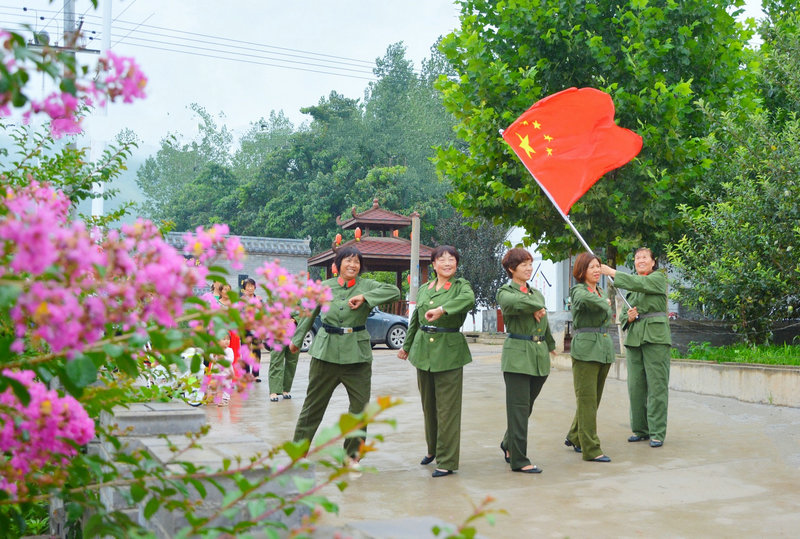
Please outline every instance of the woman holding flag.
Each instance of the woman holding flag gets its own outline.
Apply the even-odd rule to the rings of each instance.
[[[573,422],[564,444],[581,453],[584,461],[603,462],[611,462],[610,458],[602,453],[597,432],[596,418],[607,375],[615,358],[613,343],[608,331],[612,318],[611,301],[598,286],[601,275],[601,263],[598,257],[588,252],[583,252],[576,257],[573,270],[573,277],[580,283],[570,289],[574,332],[571,349],[573,379],[577,408]]]
[[[627,313],[627,334],[625,341],[632,436],[628,438],[628,442],[650,441],[650,447],[662,447],[666,433],[671,340],[667,309],[667,299],[668,283],[666,273],[657,270],[657,264],[650,249],[642,246],[635,252],[634,261],[636,275],[625,274],[605,265],[600,266],[602,273],[613,278],[616,287],[629,291],[627,298],[631,306]]]

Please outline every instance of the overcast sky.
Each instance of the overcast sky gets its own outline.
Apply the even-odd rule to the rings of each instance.
[[[407,46],[407,55],[418,70],[436,39],[458,26],[458,7],[449,0],[314,0],[310,1],[262,0],[113,0],[112,9],[111,48],[118,54],[135,57],[149,78],[146,101],[137,104],[112,106],[107,117],[94,118],[86,124],[94,139],[107,140],[124,127],[134,130],[143,142],[143,149],[155,147],[168,132],[193,137],[196,121],[186,106],[195,101],[214,115],[224,113],[223,122],[239,136],[247,129],[249,123],[268,116],[271,110],[283,110],[296,125],[307,119],[298,109],[314,104],[333,90],[352,98],[361,98],[371,76],[375,58],[382,57],[390,44],[401,41]],[[58,42],[64,28],[63,0],[0,0],[0,25],[11,29],[23,22],[46,31]],[[95,11],[88,0],[75,0],[76,17],[84,16],[83,32],[92,39],[84,44],[89,48],[101,48],[103,0]],[[758,0],[748,1],[748,15],[760,14]],[[84,62],[94,61],[90,55],[82,55]]]
[[[193,133],[195,122],[186,106],[195,101],[213,114],[224,113],[224,122],[239,135],[261,117],[268,117],[271,110],[283,110],[296,125],[309,118],[298,109],[315,104],[333,90],[352,98],[361,98],[372,74],[375,59],[384,55],[389,44],[401,41],[407,46],[407,55],[418,70],[437,38],[453,29],[458,23],[458,8],[449,0],[340,0],[336,1],[212,0],[113,0],[112,9],[111,48],[118,54],[135,57],[148,77],[147,99],[141,104],[111,107],[107,120],[92,121],[88,127],[115,132],[124,127],[132,128],[147,146],[155,144],[169,132]],[[63,0],[0,0],[0,24],[6,27],[23,21],[47,32],[56,40],[63,32]],[[75,0],[76,16],[84,15],[83,32],[93,39],[85,44],[89,48],[101,48],[103,5],[92,11],[89,0]],[[93,61],[91,56],[83,55],[85,63]]]

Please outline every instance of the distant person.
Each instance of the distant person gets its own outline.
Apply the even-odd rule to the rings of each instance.
[[[650,447],[661,447],[666,437],[669,381],[671,336],[668,319],[667,306],[668,278],[663,271],[657,271],[658,266],[650,248],[642,247],[635,252],[634,263],[636,275],[624,274],[604,264],[601,268],[602,273],[613,278],[616,287],[629,291],[627,298],[631,306],[627,313],[627,334],[625,341],[631,428],[633,434],[628,438],[628,442],[650,441]]]
[[[270,352],[270,361],[268,373],[268,378],[271,402],[277,402],[280,394],[286,400],[291,399],[291,390],[299,358],[299,351],[295,352],[291,351],[289,346],[285,346],[279,352],[273,348]],[[293,317],[293,321],[296,325],[298,323]]]
[[[399,359],[408,359],[417,370],[417,378],[423,410],[427,453],[420,463],[425,466],[436,460],[437,466],[431,476],[435,478],[453,474],[459,468],[462,399],[463,387],[463,366],[472,361],[470,350],[464,336],[460,331],[468,312],[474,308],[475,302],[474,292],[466,279],[454,277],[461,257],[454,247],[445,245],[434,248],[431,257],[432,266],[436,273],[435,278],[419,288],[416,308],[411,317],[406,340],[398,355]]]
[[[574,329],[571,350],[573,378],[577,409],[572,425],[565,441],[565,445],[573,447],[576,452],[582,452],[582,460],[597,462],[611,462],[610,458],[603,453],[597,431],[597,412],[610,366],[615,360],[613,341],[609,333],[609,325],[612,321],[611,301],[598,286],[601,276],[601,263],[598,257],[591,253],[583,252],[576,257],[573,269],[573,276],[578,283],[570,289],[571,305]]]
[[[329,310],[321,315],[322,325],[314,340],[309,352],[312,357],[309,372],[307,395],[298,419],[293,439],[297,442],[304,440],[312,440],[321,422],[335,388],[340,384],[344,385],[349,397],[349,413],[360,414],[370,399],[372,367],[372,352],[369,334],[366,329],[366,322],[372,307],[400,299],[400,291],[396,286],[360,277],[364,269],[362,253],[354,247],[346,246],[336,252],[335,265],[341,274],[337,277],[322,282],[331,289],[333,298]],[[298,353],[302,340],[321,310],[318,306],[309,316],[301,319],[290,346],[290,353]],[[363,437],[345,439],[343,447],[351,461],[357,462]]]
[[[260,370],[261,353],[264,347],[260,340],[259,341],[251,331],[247,330],[242,340],[248,347],[254,359],[253,366],[245,365],[245,372],[251,372],[256,382],[261,383]],[[256,284],[255,280],[251,278],[247,278],[243,283],[242,298],[243,302],[254,304],[254,308],[260,308],[262,304],[261,299],[255,294],[256,288]]]
[[[555,355],[555,344],[548,322],[544,296],[540,291],[528,287],[527,282],[533,275],[532,255],[525,249],[515,248],[508,251],[502,259],[502,266],[511,280],[499,289],[496,298],[501,309],[508,336],[504,342],[501,359],[501,367],[505,384],[507,428],[500,446],[506,461],[510,463],[512,471],[526,473],[540,473],[542,469],[532,463],[527,454],[528,424],[534,403],[550,372],[550,354]]]

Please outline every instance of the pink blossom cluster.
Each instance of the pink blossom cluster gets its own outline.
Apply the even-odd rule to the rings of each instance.
[[[306,316],[319,304],[324,313],[329,307],[332,296],[331,290],[319,281],[311,281],[305,273],[297,275],[291,274],[276,261],[272,263],[266,263],[255,271],[261,276],[260,283],[269,297],[264,306],[254,300],[251,304],[243,304],[242,315],[245,323],[257,338],[263,340],[271,349],[280,350],[290,343],[296,328],[291,319],[293,315]]]
[[[13,346],[14,351],[22,352],[25,337],[46,342],[53,352],[71,355],[103,338],[108,323],[126,330],[152,322],[175,328],[177,318],[183,314],[183,302],[206,277],[206,268],[187,265],[184,258],[164,241],[158,229],[148,221],[141,221],[103,236],[99,230],[88,231],[81,221],[67,221],[66,209],[69,203],[64,194],[34,180],[29,186],[7,194],[0,208],[0,268],[10,268],[14,277],[27,277],[18,281],[22,290],[10,312],[17,338]],[[55,268],[56,274],[45,273]]]
[[[202,227],[197,227],[195,233],[186,233],[183,237],[185,243],[184,250],[185,254],[195,257],[201,264],[222,256],[231,262],[231,268],[238,269],[243,267],[242,262],[245,256],[245,251],[237,236],[228,236],[230,230],[226,224],[214,224],[207,231]]]
[[[56,139],[66,134],[77,134],[82,131],[80,109],[84,105],[90,106],[120,99],[126,103],[131,103],[136,99],[144,98],[147,79],[133,58],[118,56],[109,50],[98,62],[97,73],[94,80],[73,78],[75,92],[55,91],[42,100],[30,100],[23,115],[27,122],[33,114],[43,113],[51,119],[51,133]],[[15,74],[30,68],[15,56],[14,44],[8,32],[0,31],[0,46],[3,52],[3,63],[8,73]],[[10,105],[15,94],[10,89],[0,94],[0,116],[7,116],[11,114]],[[46,56],[44,62],[48,61]]]
[[[37,483],[56,484],[62,482],[66,474],[63,468],[77,451],[74,445],[84,445],[93,438],[95,431],[94,423],[77,400],[70,396],[60,397],[56,391],[50,390],[42,383],[35,380],[35,374],[31,371],[13,371],[5,369],[2,376],[14,379],[25,386],[30,396],[28,404],[23,404],[9,387],[0,396],[0,479],[0,488],[13,496],[26,493],[26,483],[34,476]]]

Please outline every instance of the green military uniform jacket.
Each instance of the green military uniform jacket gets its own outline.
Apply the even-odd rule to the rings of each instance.
[[[627,298],[632,307],[636,307],[640,315],[651,313],[664,313],[664,316],[658,316],[650,318],[641,318],[629,324],[627,328],[628,332],[625,341],[625,346],[640,346],[646,343],[671,345],[671,337],[667,313],[667,303],[668,281],[666,274],[662,271],[654,271],[647,275],[631,275],[617,271],[614,280],[615,286],[629,291]]]
[[[411,318],[403,349],[409,353],[409,360],[417,369],[433,372],[442,372],[462,367],[472,360],[466,339],[461,332],[445,333],[428,333],[420,329],[420,326],[433,326],[459,329],[462,326],[468,313],[475,305],[474,293],[468,281],[462,278],[451,278],[449,287],[445,286],[436,291],[436,278],[419,288],[416,308]],[[428,322],[424,316],[427,311],[439,308],[441,305],[446,312],[434,322]]]
[[[321,316],[322,323],[336,327],[364,327],[372,307],[400,299],[400,290],[394,285],[382,283],[373,280],[356,277],[354,285],[348,287],[348,283],[341,284],[338,278],[329,279],[321,283],[331,288],[333,298],[328,311]],[[346,334],[329,334],[322,326],[314,339],[309,353],[312,357],[326,362],[339,364],[368,363],[373,360],[369,334],[366,329]],[[300,347],[303,338],[310,328],[321,309],[317,307],[309,316],[302,319],[292,340],[294,345]],[[363,293],[365,300],[358,309],[352,310],[348,304],[349,299]]]
[[[496,297],[497,303],[501,307],[507,333],[536,337],[545,339],[537,342],[509,337],[504,342],[501,359],[501,371],[524,374],[534,376],[547,376],[550,372],[550,361],[549,352],[555,349],[555,342],[545,315],[538,323],[532,314],[545,307],[545,299],[541,292],[535,289],[527,289],[523,292],[519,284],[512,281],[500,287]]]
[[[571,345],[571,357],[577,360],[605,363],[613,363],[615,359],[614,347],[612,339],[608,332],[608,328],[612,320],[612,311],[606,295],[602,296],[590,291],[585,283],[579,283],[571,288],[570,293],[574,329],[587,328],[606,328],[601,332],[575,332]],[[602,291],[598,288],[598,292]]]

